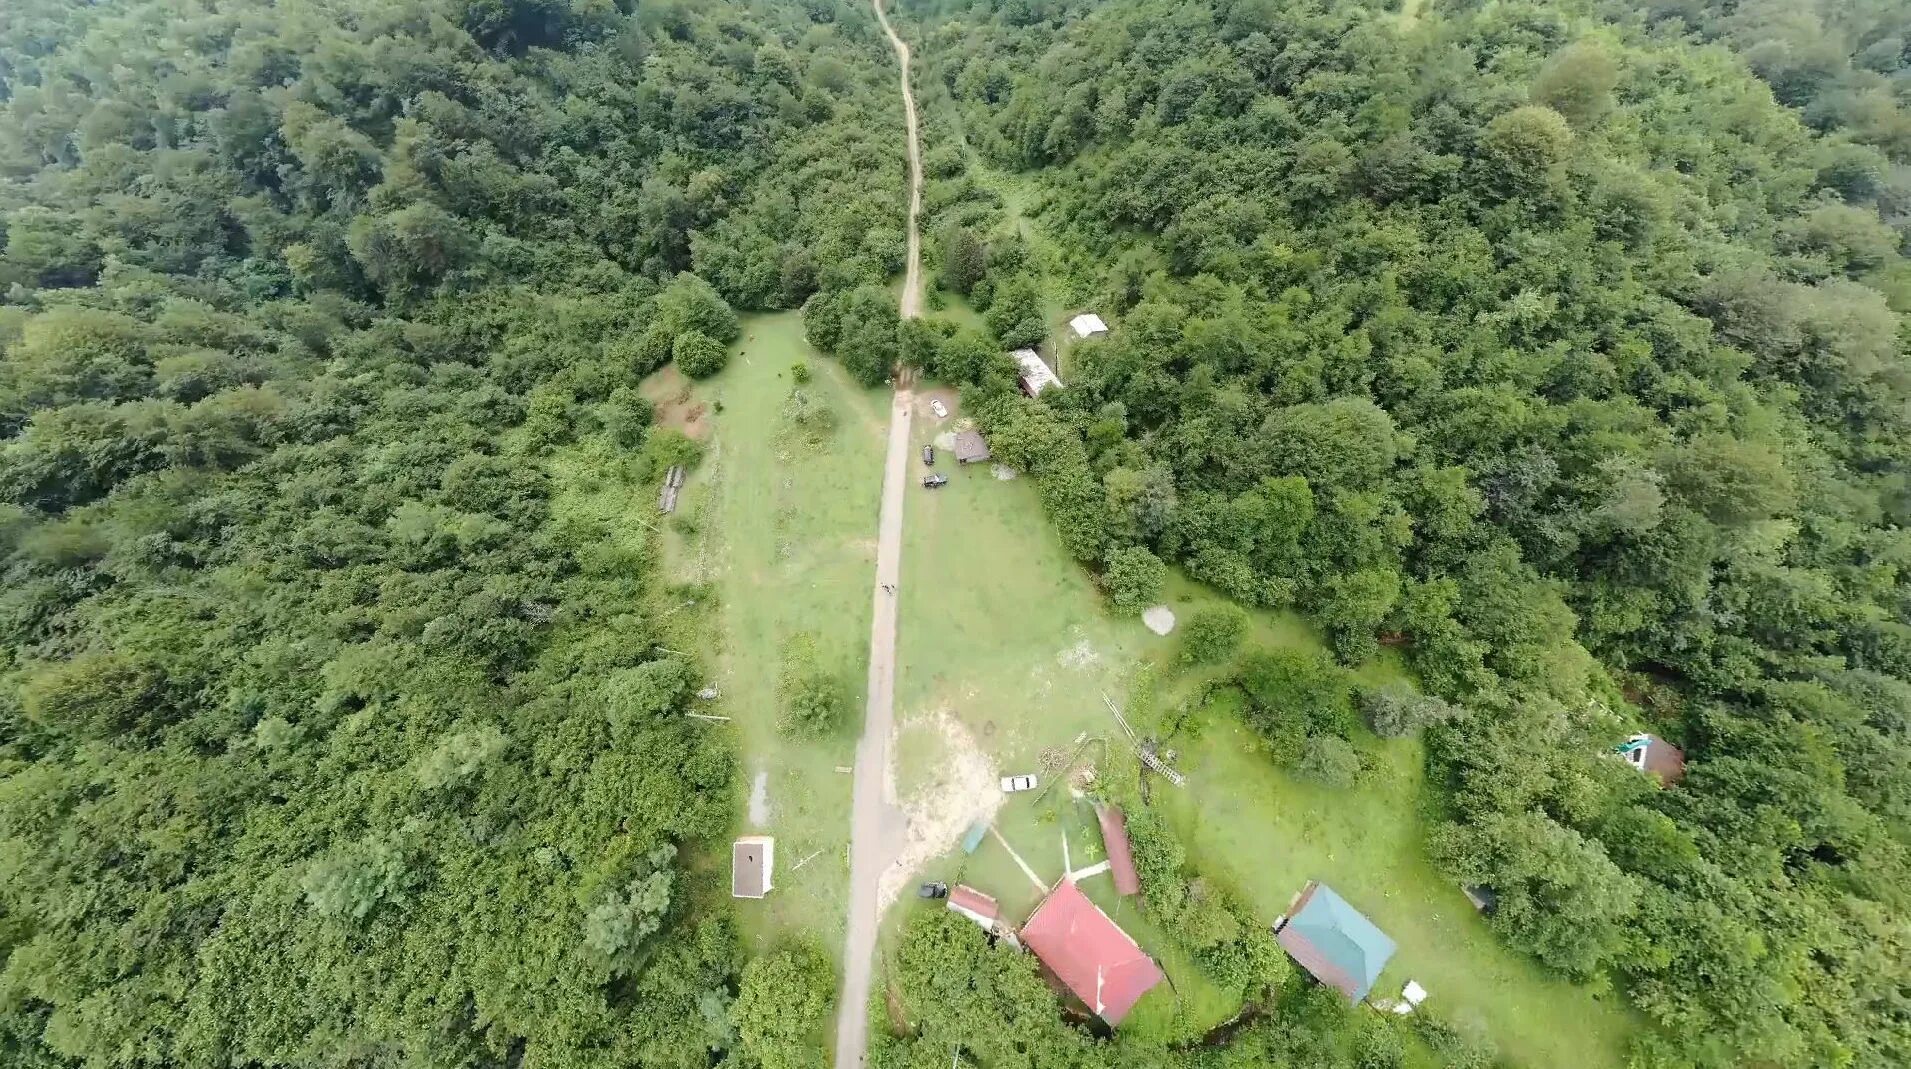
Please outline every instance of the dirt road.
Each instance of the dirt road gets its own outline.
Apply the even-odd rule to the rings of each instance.
[[[901,72],[901,87],[904,104],[910,192],[910,201],[907,216],[907,255],[903,290],[900,299],[900,313],[903,318],[920,318],[923,303],[922,290],[919,221],[922,197],[922,174],[917,112],[911,84],[909,47],[894,30],[886,16],[882,0],[872,0],[872,6],[897,55]]]
[[[901,374],[892,400],[879,522],[864,731],[857,748],[852,799],[849,897],[835,1051],[835,1069],[861,1069],[865,1058],[874,955],[880,916],[879,884],[884,871],[899,854],[904,822],[896,803],[890,746],[893,735],[898,611],[896,591],[899,584],[904,505],[909,476],[910,425],[915,397]],[[870,1],[898,56],[905,110],[910,190],[907,236],[907,262],[899,312],[906,318],[920,317],[922,304],[918,221],[921,199],[921,173],[916,111],[910,84],[909,49],[889,24],[881,0]]]

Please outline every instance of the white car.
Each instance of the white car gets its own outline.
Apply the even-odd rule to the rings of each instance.
[[[1026,774],[1001,778],[1001,788],[1004,793],[1015,793],[1034,789],[1037,785],[1037,777],[1031,774]]]
[[[949,413],[946,407],[940,399],[931,399],[929,404],[932,411],[938,419],[947,418]]]

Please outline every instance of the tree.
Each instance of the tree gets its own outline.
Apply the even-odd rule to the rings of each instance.
[[[672,346],[673,356],[680,371],[689,377],[698,379],[711,377],[727,366],[729,356],[727,348],[712,337],[695,330],[688,330],[676,336]]]
[[[944,234],[942,242],[942,265],[941,278],[943,287],[967,297],[987,273],[987,252],[980,239],[968,227],[952,226]]]
[[[1429,727],[1449,721],[1459,714],[1459,710],[1436,696],[1420,694],[1401,684],[1363,689],[1358,698],[1360,709],[1373,731],[1384,737],[1402,737],[1419,733]]]
[[[1249,620],[1246,611],[1230,602],[1202,607],[1193,614],[1184,628],[1182,659],[1187,662],[1204,664],[1223,662],[1232,657],[1238,649],[1246,633]]]
[[[1103,584],[1116,608],[1124,612],[1136,612],[1157,600],[1166,577],[1166,566],[1145,547],[1129,546],[1110,551],[1104,563]]]
[[[1612,92],[1618,81],[1618,67],[1604,47],[1596,42],[1582,41],[1567,46],[1549,59],[1533,83],[1531,96],[1534,103],[1551,109],[1561,115],[1575,127],[1583,129],[1596,125],[1613,107]]]
[[[714,287],[696,274],[685,272],[676,275],[656,297],[652,312],[655,322],[660,323],[675,338],[689,332],[699,333],[726,345],[735,341],[743,335],[735,313]]]
[[[840,727],[847,704],[847,694],[839,676],[822,665],[813,634],[801,633],[784,642],[778,689],[778,696],[781,707],[777,722],[780,730],[793,737],[816,737],[830,734]]]
[[[744,968],[736,1001],[729,1011],[746,1054],[765,1069],[797,1069],[824,1064],[818,1032],[826,1022],[836,986],[829,957],[818,948],[804,942],[751,960]]]
[[[1573,142],[1573,133],[1565,117],[1550,107],[1530,105],[1513,109],[1497,117],[1486,126],[1479,143],[1488,181],[1499,194],[1505,197],[1531,196],[1551,186]]]

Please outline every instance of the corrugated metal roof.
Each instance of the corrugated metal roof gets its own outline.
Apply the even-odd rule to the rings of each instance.
[[[1125,826],[1125,816],[1117,805],[1100,805],[1096,810],[1102,833],[1115,888],[1120,895],[1131,895],[1139,892],[1141,888],[1139,877],[1133,859],[1130,841]]]
[[[1276,938],[1292,957],[1320,981],[1338,989],[1356,1003],[1364,999],[1395,950],[1394,942],[1328,886],[1315,882],[1309,886]]]
[[[1108,1024],[1115,1027],[1145,993],[1162,980],[1163,974],[1151,958],[1071,881],[1065,879],[1055,887],[1024,926],[1021,938],[1062,984]]]

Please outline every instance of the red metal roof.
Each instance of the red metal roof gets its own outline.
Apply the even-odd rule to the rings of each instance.
[[[990,896],[964,885],[958,885],[951,892],[947,901],[948,908],[966,911],[978,917],[993,921],[999,917],[999,911],[996,901]]]
[[[1131,895],[1139,892],[1141,888],[1139,877],[1133,861],[1130,841],[1126,831],[1124,814],[1118,806],[1103,805],[1096,808],[1116,892],[1123,895]]]
[[[1022,940],[1063,985],[1112,1027],[1118,1024],[1146,992],[1164,978],[1159,968],[1118,925],[1097,907],[1072,881],[1064,880],[1053,889],[1022,929]]]

